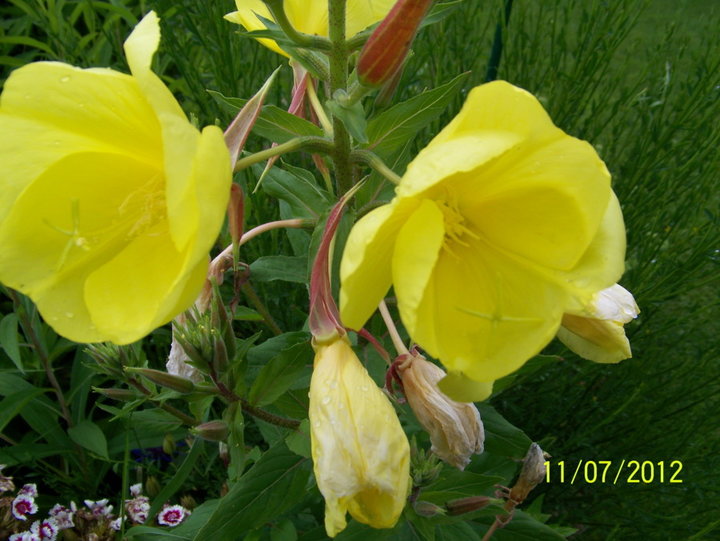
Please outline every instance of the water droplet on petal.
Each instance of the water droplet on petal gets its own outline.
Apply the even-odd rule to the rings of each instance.
[[[66,312],[65,315],[66,317],[72,319],[70,318],[74,318],[74,313],[70,312]]]
[[[360,387],[361,391],[365,392],[369,391],[369,387],[366,385],[364,385]]]
[[[60,78],[60,82],[62,83],[66,83],[70,81],[70,76],[64,76]]]
[[[329,396],[325,396],[322,400],[322,404],[324,404],[326,405],[330,403],[331,399]]]

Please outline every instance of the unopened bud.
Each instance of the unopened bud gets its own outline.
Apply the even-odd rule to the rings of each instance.
[[[430,435],[432,450],[444,461],[462,470],[468,465],[471,455],[482,453],[484,444],[484,430],[480,415],[474,404],[456,402],[440,391],[437,384],[446,375],[443,370],[417,353],[412,353],[398,359],[396,366],[402,380],[404,391],[408,402],[420,423]]]
[[[358,77],[360,82],[367,86],[379,86],[389,80],[399,70],[405,59],[421,22],[432,3],[432,0],[398,0],[385,18],[373,32],[361,51],[358,61]]]
[[[439,515],[443,515],[447,512],[443,508],[437,505],[430,502],[424,501],[417,501],[413,503],[413,508],[416,513],[420,516],[427,517],[431,517]]]
[[[145,368],[126,368],[126,372],[135,373],[144,377],[156,384],[184,394],[190,393],[195,390],[195,386],[192,380],[184,377],[157,370]]]
[[[523,461],[523,465],[517,481],[510,491],[510,499],[521,503],[535,487],[545,479],[546,475],[546,455],[537,443],[532,443]]]
[[[169,433],[164,436],[162,447],[164,453],[171,456],[175,453],[176,449],[176,445],[174,437]]]
[[[467,513],[482,509],[491,503],[491,499],[485,496],[474,496],[465,498],[448,501],[446,505],[449,515],[458,515]]]
[[[193,511],[198,505],[195,499],[190,495],[183,495],[180,499],[180,505],[186,509]]]
[[[93,387],[93,391],[97,393],[117,401],[131,401],[137,399],[138,395],[133,391],[128,389],[108,388],[101,388]]]
[[[145,484],[145,490],[148,496],[152,498],[158,495],[162,489],[162,487],[158,480],[155,476],[149,476]]]
[[[224,421],[214,420],[196,426],[190,431],[205,440],[216,442],[223,441],[227,439],[229,432],[229,427]]]

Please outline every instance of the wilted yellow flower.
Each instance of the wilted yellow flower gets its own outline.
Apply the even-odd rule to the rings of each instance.
[[[596,362],[615,363],[632,356],[630,344],[625,334],[624,325],[638,316],[639,309],[631,293],[620,285],[616,284],[597,293],[589,304],[583,309],[567,313],[563,316],[562,325],[558,332],[558,338],[570,349],[582,357]]]
[[[46,321],[60,334],[78,342],[112,341],[121,344],[135,341],[190,306],[203,285],[208,263],[208,252],[222,225],[231,179],[230,159],[220,128],[208,127],[201,132],[192,126],[168,89],[149,68],[160,38],[157,16],[151,11],[137,26],[124,45],[132,76],[103,68],[81,69],[57,62],[32,63],[17,70],[7,80],[0,102],[0,191],[0,281],[32,297]]]
[[[312,456],[317,484],[326,502],[325,525],[328,536],[333,537],[345,528],[347,511],[356,520],[376,528],[390,528],[395,525],[404,507],[410,487],[409,464],[409,444],[394,410],[387,398],[370,377],[345,338],[336,337],[328,342],[315,345],[316,354],[310,389],[309,417],[311,425]]]
[[[288,19],[295,29],[304,33],[328,37],[328,0],[285,0],[284,7]],[[350,37],[381,20],[391,9],[396,0],[348,0],[346,15],[346,35]],[[241,25],[248,31],[262,30],[267,29],[257,15],[269,20],[274,20],[263,0],[235,0],[237,11],[228,14],[224,17],[230,21]],[[290,56],[282,50],[274,40],[261,38],[257,40],[274,51],[285,56]]]
[[[421,425],[429,433],[432,445],[431,449],[444,461],[462,470],[466,467],[470,460],[471,455],[482,453],[484,445],[484,429],[479,412],[474,404],[457,402],[451,399],[438,388],[437,383],[446,376],[444,371],[418,354],[410,354],[398,364],[397,369],[402,379],[403,389],[408,402]]]
[[[449,376],[440,387],[453,398],[465,401],[484,399],[490,393],[491,382],[517,369],[555,336],[565,310],[575,302],[585,303],[593,293],[616,282],[623,270],[625,235],[620,207],[610,187],[610,174],[590,144],[567,135],[557,128],[534,96],[501,80],[473,88],[459,114],[411,163],[396,190],[395,200],[367,214],[355,225],[346,244],[341,269],[340,317],[349,328],[360,329],[393,284],[400,315],[412,339],[448,368]]]

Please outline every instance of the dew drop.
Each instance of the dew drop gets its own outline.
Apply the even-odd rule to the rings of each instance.
[[[324,404],[326,405],[330,403],[331,399],[329,396],[325,396],[322,400],[322,404]]]
[[[365,392],[369,391],[369,387],[366,385],[364,385],[360,387],[361,391]]]
[[[72,312],[65,312],[65,316],[68,318],[74,318],[74,313]]]
[[[316,421],[313,423],[315,428],[320,428],[321,425],[320,421]]]

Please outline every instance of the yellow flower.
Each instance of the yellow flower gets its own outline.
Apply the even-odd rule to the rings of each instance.
[[[344,337],[337,337],[327,342],[315,345],[316,353],[310,389],[309,415],[311,426],[312,453],[317,484],[326,502],[325,523],[327,534],[332,538],[346,527],[346,511],[358,521],[376,528],[390,528],[395,525],[404,507],[410,487],[409,464],[409,444],[394,410],[388,399],[372,380]]]
[[[638,316],[639,309],[631,293],[618,284],[614,285],[597,293],[589,304],[583,309],[567,313],[563,316],[562,325],[558,332],[558,338],[570,349],[584,358],[600,363],[615,363],[632,356],[630,344],[625,334],[624,325]]]
[[[32,297],[44,318],[60,334],[78,342],[112,341],[120,344],[133,342],[190,306],[203,285],[208,263],[208,253],[222,225],[231,179],[230,159],[220,128],[208,127],[201,132],[191,125],[166,85],[149,69],[161,35],[157,16],[151,11],[137,26],[124,45],[132,76],[103,68],[81,69],[57,62],[32,63],[17,70],[8,78],[0,102],[0,160],[2,164],[0,214],[0,281]]]
[[[295,29],[304,33],[328,37],[328,0],[285,0],[284,7],[288,19]],[[346,16],[346,35],[350,37],[383,19],[393,6],[396,0],[348,0]],[[266,28],[257,15],[269,20],[274,20],[269,10],[262,0],[235,0],[237,11],[229,13],[224,17],[229,21],[242,25],[248,31],[262,30]],[[260,42],[267,47],[280,54],[289,57],[274,40],[260,38]]]
[[[341,269],[341,318],[349,328],[360,329],[393,284],[403,322],[413,340],[448,367],[450,376],[439,385],[453,399],[465,401],[484,399],[490,393],[491,382],[517,369],[555,336],[566,308],[575,302],[587,303],[593,293],[616,282],[623,270],[625,235],[620,207],[610,187],[610,174],[589,143],[571,137],[555,126],[538,101],[528,92],[498,80],[473,89],[460,113],[411,163],[396,190],[395,200],[367,214],[354,227],[346,244]]]
[[[471,455],[483,453],[484,445],[484,429],[479,412],[474,404],[454,401],[439,390],[437,384],[447,374],[436,365],[426,360],[423,356],[410,354],[397,367],[402,380],[403,390],[409,404],[420,423],[430,436],[433,451],[444,461],[462,470],[469,464]]]

